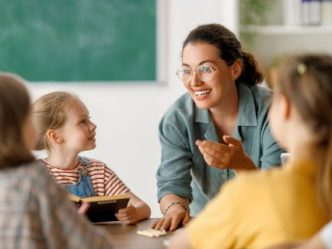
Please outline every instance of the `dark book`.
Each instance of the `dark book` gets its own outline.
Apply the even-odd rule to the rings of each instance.
[[[124,194],[113,196],[100,196],[86,197],[82,198],[78,196],[70,194],[70,199],[79,207],[84,201],[90,204],[89,208],[86,213],[86,215],[91,222],[100,222],[113,221],[117,221],[115,214],[121,209],[126,207],[128,203],[129,199],[128,195]]]

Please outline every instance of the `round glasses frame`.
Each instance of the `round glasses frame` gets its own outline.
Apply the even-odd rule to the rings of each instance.
[[[182,83],[188,84],[191,82],[193,75],[193,74],[195,71],[197,76],[201,81],[206,82],[212,79],[215,74],[214,72],[217,70],[216,67],[213,66],[208,64],[203,64],[198,66],[194,69],[189,68],[191,67],[186,66],[182,66],[178,69],[177,69],[176,73],[180,80],[184,82]]]

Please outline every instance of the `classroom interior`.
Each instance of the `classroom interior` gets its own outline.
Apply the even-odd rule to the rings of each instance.
[[[89,109],[92,119],[97,126],[97,148],[82,154],[103,161],[142,199],[151,207],[152,213],[151,217],[161,217],[157,200],[156,171],[160,161],[160,148],[158,136],[158,124],[163,114],[176,99],[186,91],[175,73],[181,61],[181,51],[182,43],[188,32],[199,24],[210,23],[220,23],[239,35],[243,30],[239,20],[244,14],[240,10],[240,0],[157,0],[157,80],[153,84],[142,82],[138,84],[111,84],[104,82],[89,84],[72,83],[46,82],[42,84],[29,83],[29,89],[33,99],[51,91],[60,90],[70,91],[78,95]],[[285,13],[284,8],[287,1],[271,0],[273,6],[267,11],[264,28],[253,26],[248,29],[254,36],[254,42],[248,45],[248,50],[257,56],[258,60],[268,73],[269,68],[278,57],[290,52],[313,51],[332,52],[332,24],[295,27],[289,20],[285,23]],[[36,154],[43,157],[42,153]]]

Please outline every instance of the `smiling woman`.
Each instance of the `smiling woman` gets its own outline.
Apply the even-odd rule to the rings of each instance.
[[[243,51],[239,42],[233,33],[220,24],[209,24],[200,26],[190,32],[183,44],[182,59],[182,64],[177,73],[188,92],[178,99],[169,109],[160,122],[159,133],[162,150],[161,164],[157,172],[158,198],[164,217],[154,224],[154,228],[175,230],[179,225],[185,225],[192,215],[198,214],[209,200],[213,198],[223,184],[234,176],[236,171],[263,168],[267,168],[273,165],[280,165],[280,155],[281,151],[271,134],[267,118],[268,105],[266,101],[271,95],[271,91],[256,85],[262,81],[262,76],[252,55]]]

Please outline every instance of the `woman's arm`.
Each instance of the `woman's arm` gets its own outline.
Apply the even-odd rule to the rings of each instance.
[[[162,214],[163,212],[164,217],[160,219],[155,223],[151,226],[155,229],[162,230],[168,230],[172,231],[176,230],[179,226],[183,226],[188,223],[190,219],[189,208],[189,201],[176,195],[172,194],[168,194],[163,197],[162,198],[160,202],[160,207]]]
[[[186,224],[190,220],[189,203],[192,198],[192,190],[190,185],[192,180],[192,177],[190,171],[193,165],[193,155],[189,143],[187,126],[181,118],[185,114],[178,116],[173,113],[168,113],[161,121],[159,127],[159,135],[161,147],[161,163],[158,169],[157,173],[158,199],[163,217],[151,226],[156,229],[161,229],[174,231],[178,227]]]

